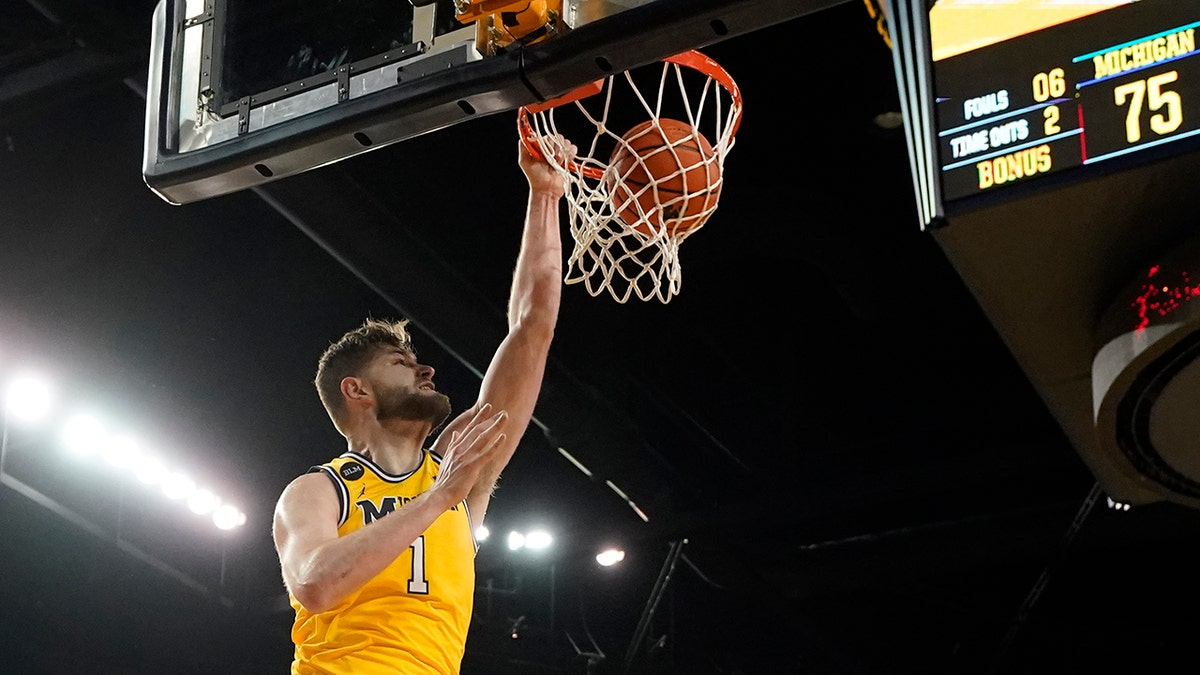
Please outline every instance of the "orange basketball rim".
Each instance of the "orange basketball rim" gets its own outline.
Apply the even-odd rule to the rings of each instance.
[[[574,247],[565,276],[565,283],[582,283],[593,296],[606,291],[622,304],[632,297],[667,303],[681,288],[679,245],[703,226],[715,212],[724,179],[724,165],[742,118],[742,94],[730,74],[711,58],[693,49],[642,67],[630,69],[587,84],[561,96],[519,109],[517,123],[521,140],[531,154],[544,158],[563,176]],[[664,158],[653,159],[649,165],[630,139],[637,136],[626,131],[648,126],[665,135],[664,125],[690,127],[695,137],[679,141],[704,150],[698,154],[704,166],[683,166],[678,149],[670,148],[679,170],[667,172]],[[704,191],[679,197],[679,183],[690,183],[692,175],[704,177]],[[613,160],[635,156],[643,171],[628,171],[630,162]]]

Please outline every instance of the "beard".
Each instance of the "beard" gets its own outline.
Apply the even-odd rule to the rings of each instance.
[[[428,421],[435,429],[445,422],[451,411],[451,405],[448,396],[440,393],[423,393],[397,387],[379,389],[377,393],[377,419],[381,421],[392,419],[411,421]]]

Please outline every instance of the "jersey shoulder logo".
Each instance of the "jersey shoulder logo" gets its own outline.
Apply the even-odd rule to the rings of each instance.
[[[361,464],[355,461],[349,461],[340,468],[340,474],[344,480],[353,481],[361,478],[364,474],[364,469]]]

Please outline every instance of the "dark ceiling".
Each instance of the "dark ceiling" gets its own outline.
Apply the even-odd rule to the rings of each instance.
[[[847,2],[704,48],[735,78],[745,97],[745,118],[727,162],[720,210],[682,249],[683,291],[670,302],[617,302],[567,285],[545,388],[532,425],[494,500],[488,523],[498,533],[537,521],[552,528],[561,547],[551,563],[514,560],[492,540],[478,556],[480,588],[464,673],[619,672],[738,673],[904,673],[1160,671],[1189,651],[1197,513],[1168,501],[1111,511],[1105,494],[941,245],[965,259],[952,222],[939,239],[919,226],[903,134],[875,121],[899,107],[891,54],[862,2]],[[66,401],[98,401],[224,488],[249,516],[246,526],[222,538],[151,505],[109,469],[68,466],[47,437],[10,435],[0,504],[0,671],[20,672],[175,673],[274,673],[288,670],[290,620],[268,531],[274,499],[291,478],[343,449],[310,384],[316,358],[327,343],[368,316],[413,318],[418,348],[457,407],[468,404],[504,327],[503,312],[525,198],[512,113],[479,118],[266,185],[182,206],[168,205],[147,188],[140,173],[151,1],[16,0],[0,10],[0,374],[35,365],[56,377]],[[607,541],[625,545],[628,565],[602,571],[590,553]],[[607,483],[620,488],[649,518],[644,523]],[[561,447],[593,473],[587,476],[558,452]]]

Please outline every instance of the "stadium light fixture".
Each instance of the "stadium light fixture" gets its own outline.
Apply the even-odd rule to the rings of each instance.
[[[32,374],[19,375],[12,380],[7,389],[5,399],[5,408],[8,420],[20,426],[31,426],[44,420],[48,415],[52,407],[54,397],[52,388],[46,379]]]
[[[182,470],[170,470],[163,460],[146,450],[146,444],[131,432],[112,433],[110,425],[92,410],[82,410],[68,417],[59,430],[59,440],[70,455],[79,460],[95,458],[114,468],[125,469],[142,484],[159,488],[166,498],[182,502],[197,515],[211,515],[217,528],[228,530],[245,524],[247,515],[234,507],[224,504],[220,496],[210,489],[202,489]],[[3,423],[18,426],[32,426],[47,419],[52,411],[55,397],[55,388],[48,379],[33,373],[25,373],[12,378],[3,387]]]
[[[196,489],[195,481],[181,472],[177,471],[168,475],[162,483],[162,488],[164,495],[173,500],[180,500],[187,499]]]
[[[93,454],[106,444],[106,432],[103,422],[93,413],[79,413],[69,419],[63,427],[62,440],[67,449],[73,454],[81,457]]]
[[[122,468],[133,465],[141,454],[141,443],[130,434],[121,434],[111,437],[103,446],[102,453],[106,461],[113,467]]]
[[[596,560],[598,564],[604,567],[611,567],[623,561],[626,553],[622,550],[614,548],[609,548],[602,551],[596,555]]]
[[[161,460],[156,457],[144,455],[137,460],[134,470],[135,475],[140,482],[146,485],[156,485],[162,482],[167,475],[167,469]]]
[[[231,504],[223,504],[216,509],[213,514],[213,522],[219,529],[228,530],[244,525],[246,521],[246,515]]]
[[[220,506],[220,500],[214,493],[207,489],[196,489],[187,498],[187,505],[192,512],[198,515],[204,515],[212,512]]]
[[[508,534],[507,543],[509,550],[518,550],[524,547],[525,543],[525,538],[522,533],[515,531],[512,531]]]
[[[540,551],[549,548],[553,542],[553,537],[546,531],[539,528],[528,533],[525,538],[525,547],[531,550]]]

